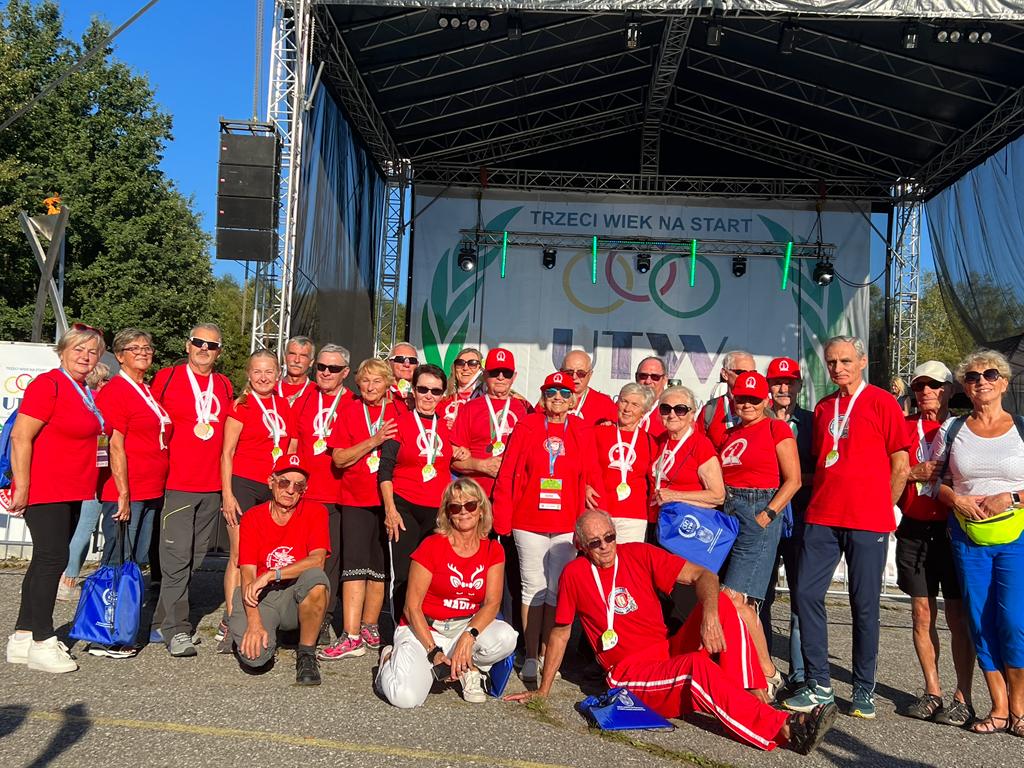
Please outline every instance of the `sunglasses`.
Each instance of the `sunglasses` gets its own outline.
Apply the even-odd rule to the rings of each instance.
[[[454,368],[461,368],[468,367],[474,369],[481,367],[481,361],[477,359],[456,359],[454,362]]]
[[[414,390],[419,394],[422,395],[430,394],[436,397],[441,397],[444,393],[444,389],[440,388],[432,388],[421,385],[417,385]]]
[[[731,372],[738,376],[752,371],[750,371],[746,369],[729,369]]]
[[[346,365],[337,365],[320,363],[316,363],[316,370],[319,372],[328,372],[335,374],[339,373],[349,367]]]
[[[585,370],[561,369],[560,372],[567,375],[577,379],[582,379],[588,376],[592,371]]]
[[[277,489],[284,490],[292,489],[297,493],[304,493],[307,487],[307,481],[303,480],[290,480],[286,478],[277,478],[276,482]]]
[[[636,378],[638,382],[640,381],[649,380],[655,382],[659,382],[664,378],[664,374],[654,373],[640,372],[636,374]]]
[[[417,357],[413,356],[395,356],[390,359],[391,362],[398,364],[418,365],[418,361]]]
[[[944,383],[931,380],[921,381],[914,382],[911,386],[912,391],[917,392],[921,392],[925,389],[935,390],[939,390],[943,389]]]
[[[603,539],[600,537],[588,541],[585,545],[588,550],[595,550],[601,547],[602,543],[606,544],[610,544],[616,541],[616,533],[613,531],[604,535]]]
[[[975,384],[979,383],[982,377],[989,382],[995,382],[1002,376],[996,368],[990,368],[983,372],[973,371],[966,372],[963,377],[965,383]]]
[[[198,337],[193,337],[189,339],[189,343],[196,348],[203,348],[204,346],[211,351],[218,351],[222,346],[222,342],[206,340]]]
[[[691,406],[683,404],[669,405],[671,404],[659,404],[659,415],[666,416],[674,412],[678,417],[682,417],[690,413],[693,409]]]
[[[506,368],[499,368],[486,371],[489,378],[500,378],[511,379],[515,374],[514,370]]]
[[[545,398],[551,398],[557,395],[561,396],[564,399],[568,399],[573,394],[571,390],[564,388],[549,388],[542,391],[542,393]]]
[[[479,505],[479,501],[471,500],[463,503],[449,502],[446,506],[446,511],[449,516],[453,516],[459,514],[463,511],[470,513],[475,512]]]

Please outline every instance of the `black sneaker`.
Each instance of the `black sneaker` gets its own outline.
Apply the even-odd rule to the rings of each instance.
[[[810,713],[797,713],[790,716],[787,721],[790,731],[788,746],[794,751],[805,756],[815,749],[835,722],[839,710],[833,702],[817,705]]]
[[[296,684],[304,686],[309,686],[320,685],[322,681],[319,665],[315,655],[307,653],[297,654],[296,665]]]
[[[954,698],[948,707],[944,707],[935,713],[932,719],[935,723],[950,725],[958,727],[966,727],[975,721],[976,717],[975,711],[971,705]]]

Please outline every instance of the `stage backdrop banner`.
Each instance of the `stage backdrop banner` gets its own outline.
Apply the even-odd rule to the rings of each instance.
[[[752,352],[762,372],[772,357],[785,355],[800,360],[805,374],[804,402],[810,404],[831,390],[822,360],[822,342],[835,334],[866,336],[868,328],[868,289],[843,284],[837,277],[827,288],[813,283],[814,260],[793,260],[787,290],[780,290],[785,242],[816,242],[815,210],[769,201],[758,207],[608,196],[486,195],[483,201],[442,189],[416,188],[410,312],[411,341],[423,350],[425,359],[448,370],[460,348],[506,346],[516,354],[518,373],[516,389],[533,399],[543,378],[555,369],[569,349],[584,349],[596,358],[592,387],[615,396],[644,356],[657,355],[665,361],[669,376],[694,390],[699,400],[707,400],[717,386],[724,353],[738,347]],[[698,239],[698,254],[694,287],[689,286],[689,257],[653,254],[649,273],[636,272],[633,253],[599,249],[596,284],[592,283],[590,250],[560,250],[553,270],[543,269],[541,248],[508,247],[505,280],[500,277],[501,247],[481,247],[476,272],[464,272],[457,266],[461,229],[477,227],[488,230],[629,238]],[[852,283],[865,283],[868,278],[870,222],[857,210],[826,210],[822,214],[823,242],[836,244],[835,270]],[[779,243],[778,258],[749,258],[745,276],[733,277],[730,258],[701,254],[699,242],[709,240],[771,241]]]

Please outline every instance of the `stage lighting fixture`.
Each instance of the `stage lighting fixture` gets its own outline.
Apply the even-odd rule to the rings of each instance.
[[[797,41],[797,27],[788,24],[782,27],[778,43],[778,52],[782,54],[790,54],[795,53]]]
[[[902,45],[904,49],[914,49],[918,48],[919,38],[918,26],[915,24],[908,24],[904,27],[903,32]]]
[[[971,29],[966,32],[968,43],[987,43],[991,42],[992,36],[990,31],[979,29]]]
[[[450,19],[450,25],[452,29],[457,29],[461,26],[462,22],[460,18],[456,16]]]
[[[521,39],[522,35],[522,20],[517,16],[509,16],[507,23],[507,39],[513,41]]]
[[[449,20],[447,16],[438,16],[438,24],[439,28],[444,29],[448,28],[449,24]]]
[[[959,30],[954,29],[949,32],[949,41],[952,43],[957,43],[960,41],[962,34]]]
[[[633,21],[628,21],[626,25],[625,33],[626,37],[626,45],[627,49],[635,49],[638,47],[640,35],[640,23]]]
[[[479,24],[479,29],[484,32],[488,31],[490,27],[490,23],[489,19],[483,18],[485,19],[480,19]]]
[[[457,263],[460,269],[466,272],[471,272],[477,267],[477,254],[473,243],[466,241],[461,245]]]
[[[834,268],[828,260],[823,258],[817,262],[813,272],[813,279],[816,284],[820,286],[826,286],[830,284],[834,277]]]
[[[647,253],[638,253],[636,256],[635,265],[637,272],[641,274],[645,274],[648,273],[651,267],[651,256]]]
[[[738,278],[744,276],[747,270],[747,258],[744,256],[734,256],[732,259],[732,274]]]
[[[545,248],[542,252],[542,264],[544,268],[549,270],[555,268],[557,250],[553,248]]]
[[[478,26],[478,19],[470,17],[466,22],[467,28],[471,31],[475,31]]]
[[[949,38],[949,31],[945,29],[941,29],[936,32],[935,37],[936,42],[940,43],[944,43],[948,42]]]
[[[721,24],[716,21],[713,21],[708,23],[706,38],[706,45],[709,47],[718,47],[721,45],[723,34],[723,28]]]
[[[991,42],[992,38],[992,33],[986,30],[981,33],[981,42],[986,44]]]

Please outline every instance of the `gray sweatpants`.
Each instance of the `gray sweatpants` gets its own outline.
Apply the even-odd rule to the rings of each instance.
[[[207,552],[222,505],[221,492],[202,493],[166,490],[163,509],[160,515],[159,537],[159,551],[162,576],[160,593],[151,628],[161,630],[164,642],[169,644],[174,635],[180,633],[191,634],[193,628],[189,621],[189,592],[192,575],[202,562]]]

